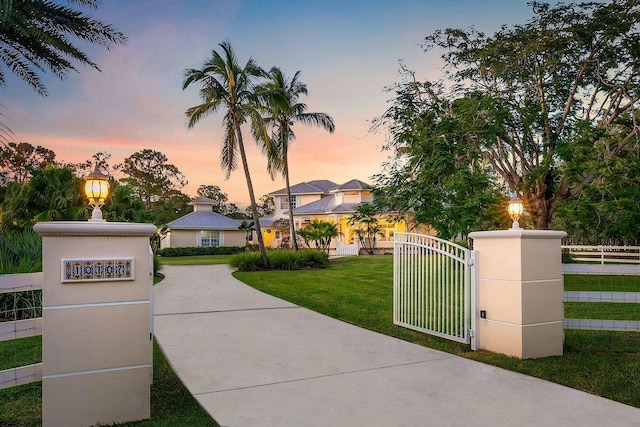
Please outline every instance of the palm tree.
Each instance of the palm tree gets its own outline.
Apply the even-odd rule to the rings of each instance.
[[[255,225],[260,253],[264,265],[268,266],[268,260],[259,222],[258,211],[244,147],[241,125],[250,119],[254,135],[265,141],[266,133],[255,104],[255,89],[254,80],[264,75],[264,71],[250,58],[242,68],[229,42],[226,41],[218,45],[222,48],[222,54],[212,50],[212,56],[204,62],[203,69],[187,69],[184,74],[183,90],[187,88],[190,84],[196,82],[200,84],[200,96],[203,102],[188,109],[185,113],[188,119],[188,127],[192,128],[202,118],[224,108],[223,124],[225,132],[224,139],[221,149],[221,165],[228,179],[230,173],[237,168],[237,155],[239,151],[248,189],[253,219]]]
[[[272,129],[272,145],[265,145],[268,158],[268,169],[273,179],[277,172],[281,172],[285,180],[289,211],[289,219],[292,244],[294,249],[298,250],[293,217],[293,206],[291,198],[288,157],[289,144],[296,138],[293,128],[294,123],[298,123],[320,127],[332,133],[335,129],[334,121],[330,116],[324,113],[306,113],[307,105],[299,101],[300,95],[307,95],[307,86],[298,79],[301,72],[297,70],[292,79],[288,79],[278,67],[272,67],[268,74],[269,81],[260,87],[259,91],[262,95],[263,107],[266,111],[265,124]]]
[[[115,29],[109,24],[100,21],[76,8],[53,1],[0,0],[0,86],[6,85],[6,72],[11,71],[33,88],[40,95],[47,96],[47,90],[38,73],[42,71],[49,70],[62,80],[72,71],[77,71],[74,62],[89,66],[97,70],[100,68],[92,61],[73,43],[74,39],[84,43],[95,44],[108,49],[117,44],[124,44],[127,39],[125,35]],[[99,0],[66,0],[71,5],[79,4],[89,9],[97,9],[100,5]]]

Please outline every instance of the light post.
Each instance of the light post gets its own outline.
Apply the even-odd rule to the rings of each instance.
[[[523,203],[518,197],[514,195],[509,202],[507,210],[513,222],[511,229],[520,229],[519,223],[518,221],[523,212]]]
[[[93,206],[92,216],[89,222],[106,222],[102,217],[102,213],[100,208],[104,205],[109,192],[109,185],[108,176],[99,171],[97,165],[96,168],[87,176],[84,189],[90,205]]]

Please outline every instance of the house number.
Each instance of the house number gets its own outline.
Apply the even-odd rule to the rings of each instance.
[[[62,282],[97,281],[107,281],[134,280],[134,261],[131,257],[124,259],[75,259],[71,260],[67,259],[62,259]]]

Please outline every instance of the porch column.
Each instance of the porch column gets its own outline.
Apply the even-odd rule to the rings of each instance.
[[[149,238],[156,230],[155,226],[148,224],[93,222],[46,222],[35,224],[34,230],[43,237],[43,322],[42,345],[43,349],[42,384],[43,427],[79,427],[150,418],[150,386],[152,375],[151,342],[152,334],[152,271]]]
[[[497,231],[473,232],[468,236],[473,239],[473,247],[477,252],[478,274],[477,295],[477,348],[522,358],[538,358],[563,354],[563,281],[561,261],[561,239],[566,236],[566,232],[511,229]]]

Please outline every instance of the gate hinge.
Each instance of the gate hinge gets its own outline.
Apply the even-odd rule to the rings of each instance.
[[[475,334],[474,336],[474,330],[470,329],[469,328],[468,333],[469,338],[474,338]]]

